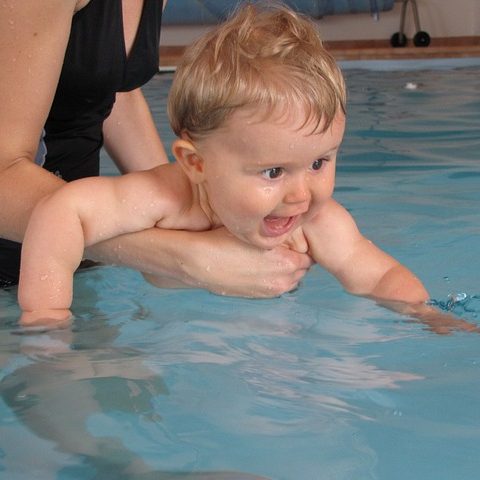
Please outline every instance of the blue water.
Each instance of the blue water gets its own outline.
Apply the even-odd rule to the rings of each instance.
[[[159,290],[146,284],[137,272],[115,267],[100,267],[77,274],[74,310],[78,318],[71,330],[25,335],[18,329],[15,291],[0,291],[0,478],[8,480],[166,479],[385,480],[458,480],[478,478],[480,466],[480,334],[460,332],[439,336],[418,323],[346,293],[321,268],[313,267],[298,290],[273,300],[249,300],[220,297],[205,292]],[[349,89],[348,127],[338,169],[336,196],[353,214],[365,234],[412,269],[423,279],[437,305],[472,323],[480,325],[480,209],[480,68],[471,67],[456,69],[389,71],[345,70]],[[170,74],[155,77],[145,90],[167,144],[172,137],[162,116]],[[103,173],[115,174],[109,161],[104,161]]]

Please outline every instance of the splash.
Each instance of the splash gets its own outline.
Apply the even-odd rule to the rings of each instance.
[[[453,293],[449,294],[446,301],[434,300],[428,303],[448,312],[454,312],[458,314],[466,313],[476,317],[480,311],[480,295],[470,295],[464,292],[459,293]]]

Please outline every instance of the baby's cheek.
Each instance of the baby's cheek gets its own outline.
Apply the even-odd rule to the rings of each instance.
[[[314,196],[316,197],[317,201],[321,203],[328,200],[332,197],[334,190],[334,184],[333,179],[326,179],[316,191]]]
[[[248,221],[251,219],[260,215],[261,217],[261,209],[262,201],[258,200],[254,202],[249,201],[248,192],[246,192],[242,198],[238,198],[237,200],[230,203],[230,209],[231,214],[235,216],[238,221]]]
[[[312,201],[310,206],[310,210],[314,212],[313,213],[330,200],[333,194],[333,188],[329,188],[329,189],[320,190],[316,192],[312,195]]]

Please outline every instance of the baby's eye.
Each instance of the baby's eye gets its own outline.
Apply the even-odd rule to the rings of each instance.
[[[265,178],[270,179],[275,179],[280,177],[283,173],[284,169],[281,167],[273,167],[275,168],[270,168],[263,171],[262,174]]]
[[[327,160],[322,158],[323,159],[318,159],[313,162],[311,167],[313,171],[320,170],[324,162],[328,161]]]

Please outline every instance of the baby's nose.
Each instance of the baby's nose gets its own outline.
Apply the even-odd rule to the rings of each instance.
[[[304,177],[303,177],[290,182],[289,181],[288,190],[284,198],[285,203],[299,203],[308,202],[311,196],[310,189],[306,180]]]

